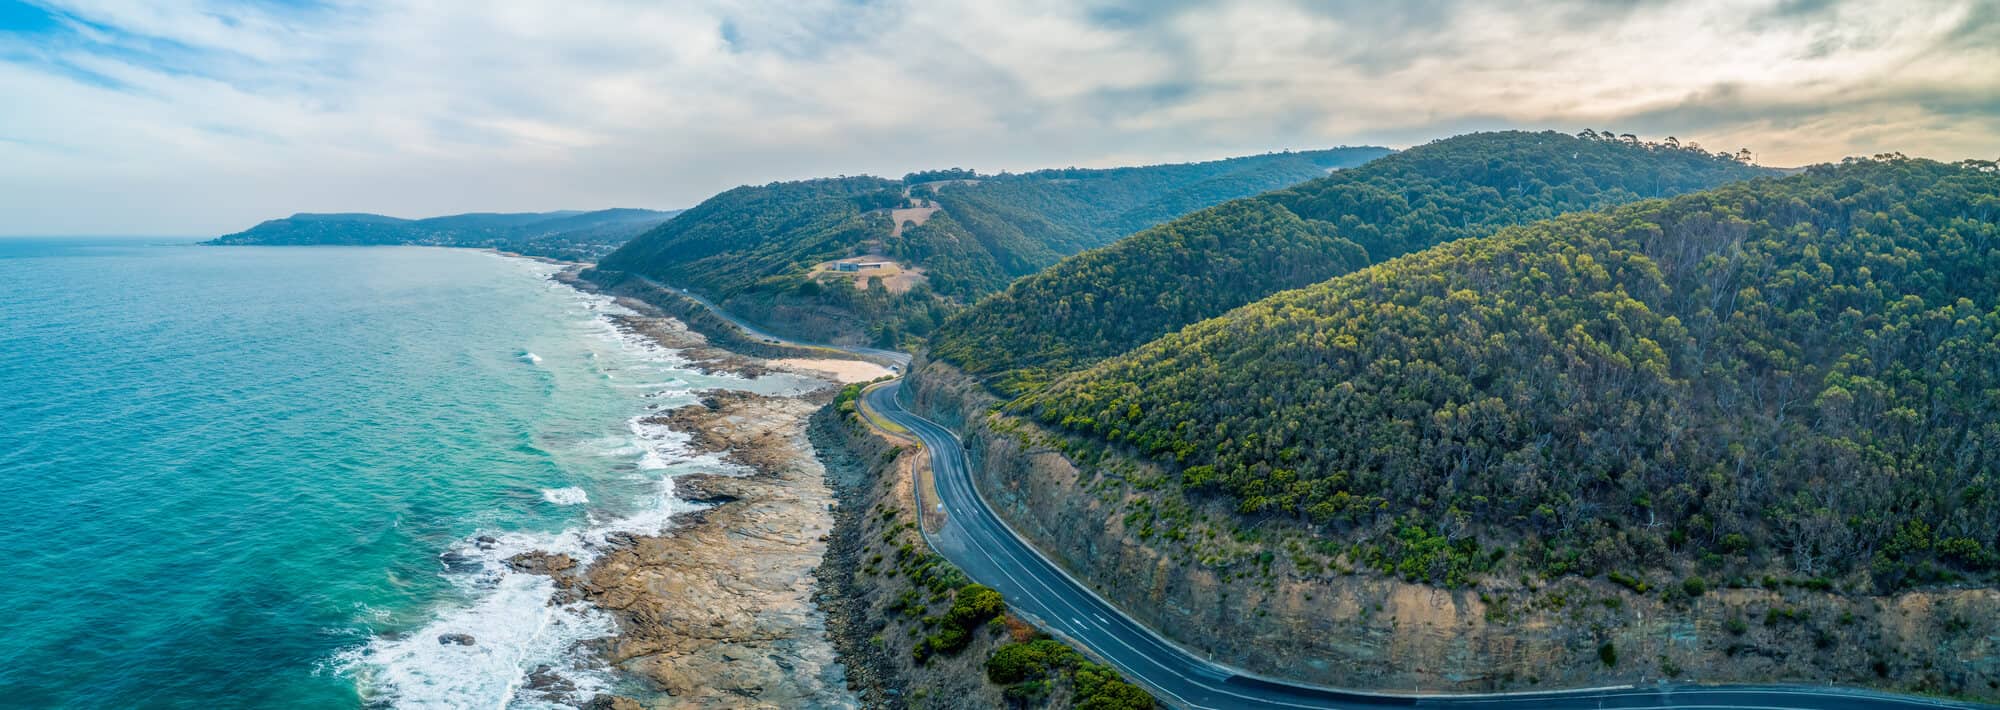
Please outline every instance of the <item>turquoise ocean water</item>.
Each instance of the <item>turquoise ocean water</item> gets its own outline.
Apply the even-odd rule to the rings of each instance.
[[[154,240],[0,239],[0,548],[8,559],[1,577],[0,705],[15,707],[530,707],[579,698],[616,683],[578,642],[609,633],[610,620],[587,608],[550,606],[546,579],[507,571],[501,559],[537,547],[587,556],[608,531],[657,531],[680,504],[669,497],[672,475],[724,466],[683,452],[681,436],[637,422],[648,409],[692,401],[689,391],[717,385],[778,392],[802,384],[780,376],[749,382],[684,370],[676,356],[617,333],[603,315],[615,306],[549,281],[553,266],[472,251],[413,248],[210,248]],[[524,674],[548,664],[579,688],[565,699],[523,688]],[[471,634],[472,646],[437,642],[446,633]]]

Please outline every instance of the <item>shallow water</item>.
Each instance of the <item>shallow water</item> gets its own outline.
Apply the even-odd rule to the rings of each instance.
[[[8,556],[0,598],[10,628],[0,636],[0,704],[27,707],[350,707],[374,703],[414,707],[527,707],[548,699],[523,689],[525,672],[546,663],[564,676],[578,699],[615,682],[575,642],[609,633],[609,620],[589,609],[550,607],[548,580],[506,570],[505,556],[537,547],[587,556],[609,530],[657,531],[681,504],[671,498],[671,475],[726,467],[685,452],[681,435],[635,421],[646,410],[691,402],[690,390],[721,385],[772,392],[801,386],[785,376],[750,382],[689,372],[673,354],[617,334],[602,315],[615,306],[550,282],[553,266],[478,252],[415,248],[208,248],[140,240],[38,240],[0,239],[0,515],[0,546]],[[471,646],[438,643],[450,632],[473,635]]]

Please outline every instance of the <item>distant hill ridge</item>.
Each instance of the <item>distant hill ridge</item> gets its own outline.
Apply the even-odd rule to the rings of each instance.
[[[266,221],[244,231],[204,242],[213,245],[413,245],[494,248],[553,258],[592,261],[608,253],[635,236],[661,224],[681,212],[626,208],[592,211],[569,210],[539,213],[472,213],[415,219],[407,219],[368,213],[302,213],[279,219]]]
[[[1325,150],[1265,154],[1204,162],[1104,169],[1065,168],[995,176],[957,169],[910,173],[900,180],[865,176],[828,178],[740,187],[721,193],[627,244],[601,261],[603,281],[638,276],[701,293],[776,331],[815,339],[892,344],[923,336],[957,308],[1064,257],[1193,210],[1315,178],[1391,153],[1380,147],[1348,147]],[[828,286],[813,276],[815,265],[855,256],[879,256],[922,272],[922,283],[891,289],[867,279]],[[892,224],[894,210],[939,206],[922,224]]]
[[[1730,157],[1664,144],[1539,132],[1474,133],[1432,142],[1334,174],[1190,214],[1099,249],[1078,254],[1019,282],[947,320],[932,341],[933,354],[1016,395],[1055,375],[1131,349],[1174,330],[1282,290],[1305,286],[1415,250],[1561,214],[1704,189],[1773,172]]]

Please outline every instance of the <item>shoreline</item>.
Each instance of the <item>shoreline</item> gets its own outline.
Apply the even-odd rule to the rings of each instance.
[[[616,632],[591,643],[591,650],[628,685],[645,686],[651,697],[599,694],[588,708],[687,707],[860,707],[829,636],[826,615],[813,600],[820,566],[834,522],[835,495],[806,432],[810,420],[844,384],[888,373],[883,367],[859,361],[756,357],[726,350],[649,303],[609,293],[575,277],[581,265],[567,264],[550,279],[584,292],[608,296],[632,313],[605,315],[617,330],[676,353],[690,369],[753,379],[781,372],[818,382],[819,386],[783,396],[723,388],[697,391],[698,403],[650,412],[640,421],[687,435],[689,454],[717,456],[730,470],[672,475],[673,497],[698,508],[673,514],[658,535],[619,535],[594,559],[582,563],[563,554],[534,551],[507,560],[515,570],[549,576],[559,589],[554,603],[582,602],[614,618]]]

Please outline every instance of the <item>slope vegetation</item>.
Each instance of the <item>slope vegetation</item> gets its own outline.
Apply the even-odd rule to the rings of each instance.
[[[1439,141],[1279,191],[1259,195],[1171,222],[1057,264],[962,312],[942,326],[932,343],[933,354],[970,372],[995,379],[1004,392],[1020,393],[1049,376],[1119,354],[1178,328],[1279,291],[1315,283],[1412,250],[1561,214],[1693,191],[1766,173],[1732,159],[1674,145],[1575,137],[1554,133],[1505,132],[1467,135]]]
[[[511,213],[474,213],[413,220],[361,213],[329,214],[299,214],[258,224],[249,230],[216,238],[206,243],[217,245],[412,245],[493,248],[561,259],[590,260],[601,257],[636,236],[672,218],[678,212],[635,209],[612,209],[589,212]]]
[[[893,343],[908,335],[923,336],[955,308],[1074,252],[1103,244],[1178,213],[1309,179],[1386,154],[1381,148],[1343,148],[1330,150],[1262,155],[1207,162],[1098,170],[1066,169],[998,176],[955,170],[913,173],[901,180],[849,177],[742,187],[720,194],[603,259],[602,270],[636,274],[704,294],[784,332],[818,338]],[[896,294],[862,280],[859,288],[831,288],[809,276],[816,264],[856,256],[879,256],[924,273],[923,285]],[[941,208],[922,223],[892,224],[894,210],[928,206]]]
[[[1551,220],[1427,250],[1309,288],[1286,292],[1196,325],[1079,373],[1012,406],[1059,429],[1158,461],[1187,496],[1227,498],[1245,516],[1291,518],[1320,531],[1347,564],[1453,586],[1507,564],[1553,576],[1662,571],[1695,579],[1672,590],[1699,595],[1700,580],[1774,574],[1816,585],[1884,590],[1964,578],[1990,579],[2000,561],[2000,240],[2000,176],[1989,167],[1890,157]]]

